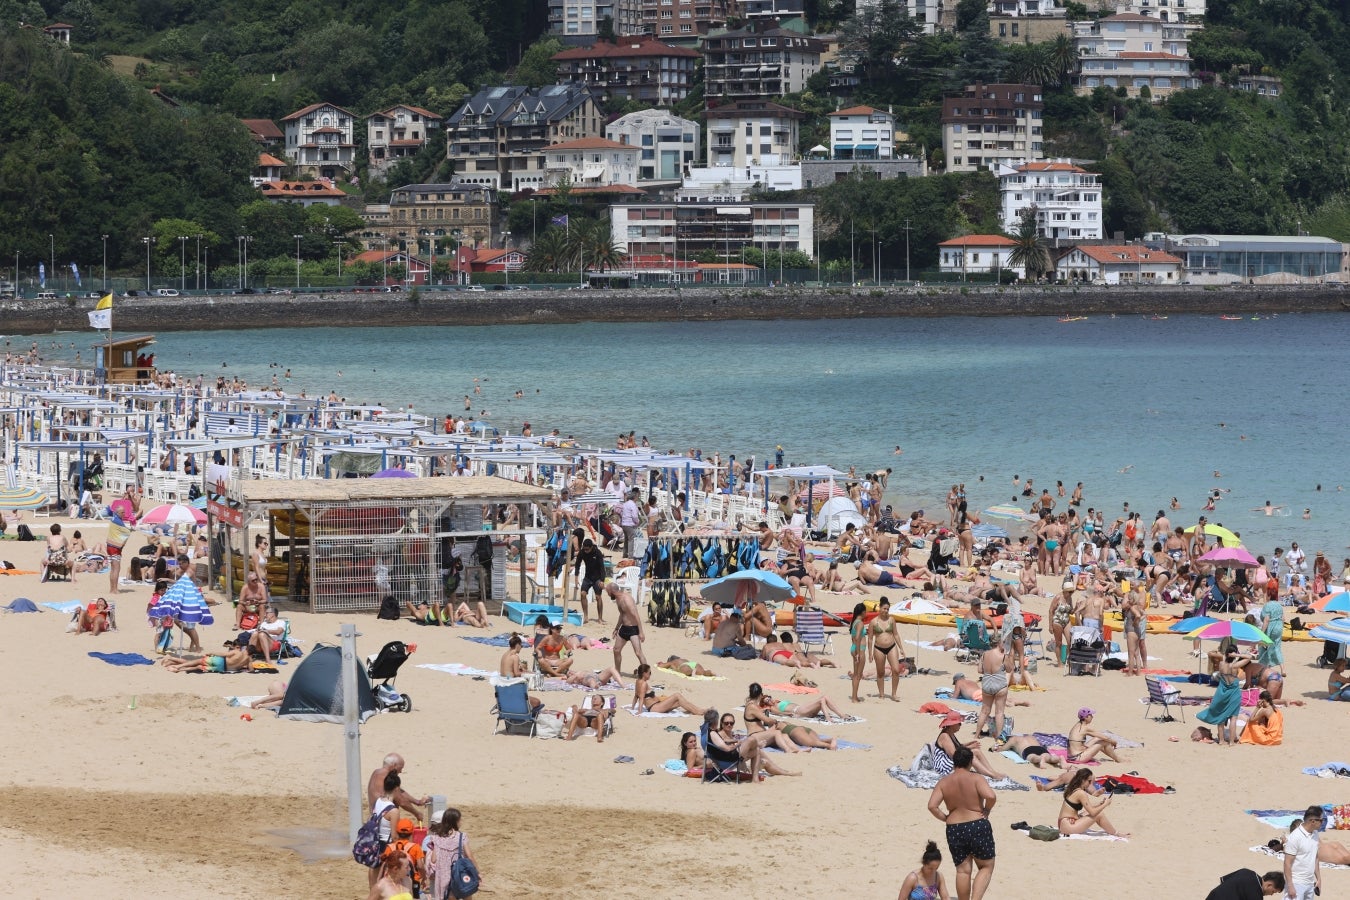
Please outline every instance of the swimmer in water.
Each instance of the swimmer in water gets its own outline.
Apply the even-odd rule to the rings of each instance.
[[[1219,470],[1214,470],[1213,475],[1214,478],[1219,478],[1223,477],[1221,471]]]
[[[1301,517],[1306,520],[1311,518],[1312,514],[1310,508],[1305,508]]]
[[[1118,469],[1118,473],[1128,473],[1135,467],[1131,464]]]

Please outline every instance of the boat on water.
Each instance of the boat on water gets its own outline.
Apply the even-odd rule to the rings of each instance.
[[[1168,319],[1169,317],[1165,315],[1154,314],[1146,318],[1152,321],[1163,321]]]
[[[1065,316],[1058,319],[1059,323],[1065,323],[1083,321],[1087,320],[1088,317],[1084,316]]]
[[[1226,321],[1242,321],[1244,317],[1232,315],[1221,315],[1219,319]]]

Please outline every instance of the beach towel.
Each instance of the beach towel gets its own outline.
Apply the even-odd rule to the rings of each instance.
[[[931,745],[924,745],[909,766],[895,765],[886,770],[887,774],[910,788],[932,790],[943,776],[933,768],[934,754]],[[996,781],[985,776],[986,780],[994,790],[1023,791],[1031,791],[1030,787],[1015,781],[1008,777]]]
[[[234,707],[246,707],[257,701],[265,699],[266,695],[255,695],[253,696],[229,696],[225,697],[227,706]]]
[[[1248,814],[1253,816],[1263,823],[1282,832],[1287,832],[1290,825],[1297,821],[1303,821],[1304,810],[1289,810],[1265,809],[1263,810],[1246,810]]]
[[[489,646],[505,648],[509,646],[510,634],[501,634],[489,637],[477,636],[461,636],[461,639]],[[532,647],[532,638],[522,635],[520,636],[524,646],[528,647]]]
[[[40,574],[35,570],[24,570],[18,569],[7,568],[3,569],[0,569],[0,575],[31,575]]]
[[[681,672],[670,669],[661,669],[661,673],[672,675],[689,680],[702,681],[723,681],[728,680],[723,676],[714,676],[686,675]]]
[[[767,684],[763,686],[764,692],[772,694],[779,693],[801,695],[816,694],[820,692],[818,688],[786,683],[778,684]]]
[[[134,653],[109,653],[90,651],[87,655],[94,658],[116,666],[154,665],[154,661],[140,654]]]
[[[1251,852],[1255,852],[1281,860],[1284,858],[1284,854],[1266,845],[1259,845],[1249,848]],[[1323,861],[1319,863],[1322,869],[1350,869],[1350,866],[1331,863]]]
[[[904,643],[921,649],[942,652],[952,652],[955,648],[950,648],[946,646],[941,642],[921,641],[910,640],[906,639]]]
[[[945,716],[953,711],[949,706],[939,701],[931,701],[923,704],[916,712],[937,716]]]
[[[1147,668],[1142,670],[1144,674],[1163,676],[1169,676],[1166,680],[1172,680],[1176,676],[1186,676],[1179,679],[1186,682],[1191,673],[1187,670],[1152,668]],[[1157,658],[1149,656],[1148,659],[1152,660]]]
[[[1116,835],[1112,835],[1102,831],[1091,831],[1080,834],[1061,834],[1062,839],[1128,842],[1128,838]]]
[[[1052,733],[1035,732],[1032,736],[1037,743],[1049,749],[1062,749],[1067,750],[1068,744],[1067,735]]]
[[[1127,774],[1119,775],[1105,775],[1097,776],[1094,780],[1099,786],[1108,778],[1127,785],[1132,788],[1134,794],[1164,794],[1168,791],[1164,786],[1156,784],[1136,775]]]
[[[415,667],[460,676],[478,676],[487,677],[499,674],[495,671],[488,670],[457,663],[447,664],[420,664]]]
[[[689,714],[679,710],[663,713],[644,710],[639,711],[629,707],[625,707],[629,714],[635,717],[648,718],[671,718],[688,717]]]
[[[1329,762],[1320,766],[1310,767],[1301,770],[1303,774],[1326,778],[1333,777],[1350,777],[1350,763],[1338,762]]]
[[[810,717],[790,716],[778,716],[780,718],[811,725],[823,725],[830,726],[860,724],[868,721],[864,718],[854,716],[846,719],[841,719],[832,716],[828,718],[822,715]]]
[[[683,777],[688,773],[688,767],[682,760],[674,759],[669,759],[662,764],[662,768],[670,774]]]
[[[862,750],[869,751],[874,748],[870,745],[849,741],[842,739],[838,739],[836,743],[836,748],[838,751],[853,750]],[[783,753],[786,752],[774,746],[767,746],[763,749],[768,752]],[[829,740],[832,736],[821,733],[819,736],[822,740]]]
[[[1000,751],[1002,756],[1017,764],[1027,764],[1027,761],[1023,759],[1019,753],[1011,750]]]
[[[1104,731],[1101,733],[1115,741],[1118,748],[1127,749],[1135,749],[1143,747],[1143,743],[1126,738],[1109,731]]]
[[[934,698],[948,702],[955,702],[969,705],[980,706],[981,702],[964,698],[953,697],[951,689],[940,689],[934,692]]]
[[[85,606],[82,600],[70,600],[69,601],[49,602],[45,602],[41,604],[42,607],[63,613],[71,613],[76,609]]]
[[[41,611],[34,605],[32,601],[26,598],[17,598],[3,608],[5,611],[13,613],[32,613]]]

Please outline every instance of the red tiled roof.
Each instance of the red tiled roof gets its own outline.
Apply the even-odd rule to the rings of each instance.
[[[290,114],[282,119],[282,121],[289,121],[297,119],[313,111],[326,106],[331,107],[335,110],[355,118],[351,112],[334,104],[326,102],[319,102],[305,107]]]
[[[632,145],[625,144],[598,137],[587,137],[550,145],[545,148],[545,152],[560,150],[622,149],[623,150],[635,151],[639,148]]]
[[[1007,247],[1016,246],[1017,242],[1012,239],[1002,235],[968,235],[941,242],[938,246],[951,247]]]
[[[283,168],[287,165],[285,161],[281,160],[270,154],[264,153],[259,154],[257,165],[260,167],[279,167]]]
[[[426,262],[419,257],[402,251],[367,250],[349,258],[347,262],[358,262],[379,263],[396,260],[401,261],[406,258],[411,262],[420,264],[425,266]]]
[[[1131,245],[1082,245],[1074,248],[1100,264],[1131,264],[1152,263],[1179,265],[1183,262],[1177,257],[1162,251],[1150,250],[1146,247]]]
[[[656,57],[700,57],[699,52],[691,48],[675,47],[650,37],[624,38],[615,43],[599,42],[588,48],[575,48],[562,51],[550,58],[555,61],[567,61],[605,58]]]
[[[284,135],[280,128],[270,119],[241,119],[240,121],[257,137],[267,140],[282,140]]]
[[[865,105],[852,107],[836,111],[829,114],[831,116],[869,115],[880,113],[883,111]]]
[[[1087,174],[1086,170],[1072,164],[1059,162],[1033,162],[1014,167],[1021,172],[1046,172],[1050,171],[1065,172],[1071,172]]]
[[[344,191],[318,181],[288,181],[274,180],[263,183],[259,188],[266,197],[299,196],[339,198],[347,197]]]

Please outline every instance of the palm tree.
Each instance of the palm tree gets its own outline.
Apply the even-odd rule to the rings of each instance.
[[[609,222],[602,220],[582,223],[572,229],[571,240],[573,267],[597,268],[601,271],[615,267],[622,263],[624,256],[613,242]]]
[[[1063,84],[1067,77],[1078,68],[1079,56],[1074,42],[1067,34],[1059,34],[1048,46],[1048,56],[1054,70],[1055,75],[1053,83],[1057,85]]]
[[[1035,281],[1051,269],[1050,255],[1038,231],[1036,220],[1036,207],[1032,206],[1021,211],[1018,229],[1013,236],[1016,244],[1009,256],[1010,266],[1024,268],[1027,281]]]
[[[1008,75],[1013,82],[1041,85],[1058,83],[1058,71],[1052,57],[1052,44],[1036,44],[1034,45],[1014,45],[1010,50],[1010,57]]]
[[[551,273],[563,271],[570,252],[567,235],[564,229],[553,226],[546,229],[534,242],[527,253],[524,268],[531,272]]]

